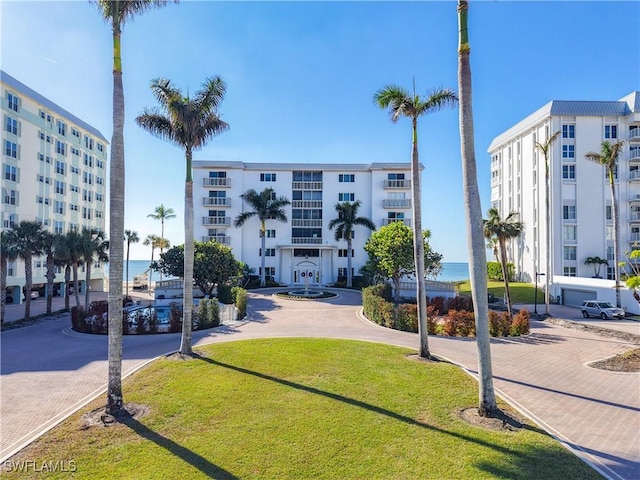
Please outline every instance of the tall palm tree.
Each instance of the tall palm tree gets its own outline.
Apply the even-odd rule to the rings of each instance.
[[[192,351],[191,339],[192,325],[194,246],[193,182],[192,177],[192,161],[193,151],[200,149],[212,138],[228,129],[228,124],[221,119],[218,111],[226,90],[226,84],[218,75],[206,80],[201,90],[196,93],[193,98],[185,95],[167,79],[152,80],[151,89],[159,104],[159,108],[145,110],[135,119],[138,124],[153,135],[184,148],[186,161],[185,198],[185,235],[183,313],[182,336],[180,350],[181,355],[190,355]]]
[[[22,221],[6,232],[9,244],[14,246],[17,256],[23,260],[25,265],[25,312],[24,316],[25,320],[30,320],[31,293],[33,282],[33,257],[41,254],[43,250],[43,241],[44,231],[41,223],[36,221]]]
[[[69,241],[68,232],[67,234],[56,236],[55,254],[55,258],[58,265],[64,267],[64,292],[65,310],[69,312],[70,306],[70,291],[69,289],[71,278],[72,259],[71,258],[71,246]]]
[[[52,303],[55,275],[55,267],[61,265],[60,261],[57,260],[57,254],[56,249],[59,244],[61,235],[59,234],[53,234],[47,231],[43,231],[43,252],[46,256],[46,273],[47,285],[46,290],[47,314],[51,314],[52,310]]]
[[[163,204],[162,204],[155,208],[154,213],[146,215],[148,216],[146,217],[161,221],[161,234],[160,238],[164,238],[164,221],[176,217],[174,210],[171,208],[165,208]],[[162,254],[162,247],[161,252]]]
[[[374,100],[381,109],[388,109],[391,121],[395,124],[402,116],[410,119],[412,123],[412,160],[411,164],[412,180],[412,201],[414,225],[414,259],[416,267],[417,289],[418,324],[420,339],[420,356],[424,358],[430,358],[428,343],[425,276],[424,259],[424,245],[422,241],[420,167],[418,156],[418,143],[417,130],[418,118],[426,114],[434,112],[446,107],[453,107],[457,100],[456,94],[450,89],[434,89],[425,96],[415,95],[415,82],[412,94],[400,86],[388,85],[375,93]]]
[[[551,225],[550,202],[550,168],[549,159],[552,145],[559,135],[560,131],[556,131],[554,134],[548,137],[546,141],[542,143],[536,142],[535,145],[543,154],[545,163],[545,208],[546,252],[546,264],[545,287],[545,314],[549,315],[550,281],[552,275],[551,264]]]
[[[125,22],[153,7],[161,7],[167,4],[167,0],[94,0],[103,18],[111,25],[113,44],[113,130],[111,145],[110,174],[110,229],[109,236],[113,239],[123,238],[124,231],[125,154],[124,149],[124,96],[121,54],[121,32]],[[111,251],[111,262],[109,266],[109,337],[108,358],[109,366],[106,410],[107,414],[115,414],[123,408],[122,381],[122,280],[123,244],[116,240]]]
[[[127,278],[125,297],[128,297],[129,285],[129,263],[130,243],[139,243],[140,239],[137,232],[132,230],[125,230],[125,234],[124,239],[127,245],[126,256],[126,280]]]
[[[151,246],[151,257],[150,266],[154,263],[154,252],[158,245],[160,239],[157,235],[151,234],[144,239],[143,244],[145,246]],[[151,289],[151,285],[152,275],[153,270],[151,268],[149,271],[149,289]]]
[[[250,218],[257,217],[261,224],[260,228],[261,246],[261,262],[260,287],[266,286],[265,262],[266,252],[266,220],[273,219],[282,222],[288,222],[284,208],[291,203],[285,196],[275,197],[275,191],[271,188],[267,188],[258,194],[253,188],[240,195],[243,200],[251,209],[240,214],[236,217],[234,224],[236,228],[240,227]]]
[[[109,249],[109,242],[105,240],[104,232],[97,229],[93,229],[83,228],[81,235],[81,248],[82,260],[85,265],[85,310],[88,310],[90,302],[90,295],[91,273],[94,260],[105,262],[109,260],[107,253]]]
[[[73,228],[68,231],[65,237],[66,250],[65,255],[66,253],[73,275],[73,285],[76,307],[80,307],[79,288],[79,281],[78,268],[83,260],[83,251],[84,249],[82,243],[85,240],[77,229]]]
[[[4,322],[5,314],[6,296],[6,292],[8,269],[8,262],[14,261],[18,255],[15,246],[12,242],[11,236],[8,235],[8,231],[0,231],[0,312],[1,322]]]
[[[468,33],[468,1],[459,0],[457,9],[459,33],[458,62],[459,116],[463,187],[467,230],[467,242],[471,261],[469,265],[472,295],[474,304],[478,358],[479,400],[478,412],[481,417],[493,417],[498,411],[493,383],[488,316],[487,273],[486,252],[483,231],[482,211],[477,179],[472,102],[472,82],[470,64],[470,47]]]
[[[497,240],[499,246],[501,266],[505,285],[505,294],[509,317],[512,313],[511,301],[509,287],[509,276],[507,260],[506,242],[512,239],[518,238],[522,233],[524,227],[523,223],[516,220],[518,212],[510,212],[503,220],[496,208],[490,208],[488,214],[488,219],[484,221],[484,234],[487,239],[493,238]]]
[[[618,265],[620,260],[619,237],[619,222],[618,203],[616,195],[615,183],[618,161],[623,145],[623,141],[618,141],[613,144],[607,141],[602,141],[600,152],[590,152],[585,155],[586,159],[604,166],[607,174],[611,195],[614,244],[614,273],[616,297],[616,307],[621,308],[620,283],[620,270]]]
[[[344,238],[347,242],[347,287],[352,288],[352,249],[353,227],[357,225],[363,226],[373,231],[376,229],[375,224],[367,217],[358,216],[358,210],[362,202],[358,200],[353,203],[347,202],[339,203],[334,206],[338,214],[338,218],[332,219],[328,225],[329,229],[336,227],[335,237],[336,241]]]

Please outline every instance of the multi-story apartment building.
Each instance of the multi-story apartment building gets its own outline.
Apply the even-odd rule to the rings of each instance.
[[[566,304],[578,304],[584,299],[598,295],[607,300],[611,300],[611,281],[614,277],[613,246],[613,230],[610,187],[603,167],[584,158],[588,152],[600,152],[602,141],[625,142],[619,160],[615,184],[619,208],[621,253],[633,249],[640,240],[640,92],[634,92],[617,101],[552,101],[495,138],[488,149],[491,159],[491,205],[499,210],[503,218],[514,210],[524,224],[524,234],[510,244],[509,255],[521,280],[534,282],[536,272],[548,275],[553,285],[551,292]],[[543,143],[556,132],[560,133],[549,151],[551,258],[551,271],[546,273],[546,212],[545,159],[535,142]],[[602,269],[603,280],[595,279],[594,265],[584,264],[587,257],[598,257],[608,260],[609,264]],[[633,301],[633,310],[637,309],[637,302]]]
[[[107,140],[98,130],[4,72],[0,72],[2,124],[2,179],[1,226],[3,230],[9,229],[21,220],[39,220],[48,231],[63,234],[71,229],[94,228],[104,230],[106,211]],[[22,299],[21,291],[25,283],[23,262],[9,262],[7,283],[9,296],[17,303]],[[44,257],[33,258],[33,279],[35,288],[44,288],[46,267]],[[103,266],[96,263],[93,268],[90,289],[102,291],[105,273]],[[63,291],[64,274],[59,268],[55,280],[57,293]],[[86,288],[83,275],[81,290]]]
[[[260,272],[261,259],[260,222],[254,217],[239,228],[234,227],[234,219],[247,208],[240,196],[251,188],[259,192],[271,187],[277,197],[283,196],[292,202],[286,208],[287,224],[270,219],[266,226],[266,274],[280,283],[290,285],[327,285],[346,277],[347,261],[347,245],[345,240],[335,241],[335,231],[328,228],[329,221],[337,217],[336,203],[362,201],[358,215],[368,217],[379,227],[399,220],[410,226],[412,218],[410,163],[336,164],[321,164],[313,166],[299,163],[255,163],[208,161],[195,161],[194,166],[194,204],[196,241],[205,241],[213,239],[232,247],[235,257]],[[354,276],[366,262],[367,256],[363,248],[371,233],[366,227],[355,226],[354,230],[352,267]]]

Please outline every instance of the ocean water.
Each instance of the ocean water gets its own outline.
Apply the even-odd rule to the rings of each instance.
[[[149,270],[150,260],[129,260],[129,277],[124,281],[133,281],[134,276],[144,273],[148,268]],[[160,279],[160,273],[154,271],[152,275],[152,280],[154,281]],[[123,276],[126,276],[126,261],[123,265]]]
[[[467,280],[469,279],[469,264],[465,262],[442,262],[443,268],[440,274],[437,278],[437,281],[441,281],[445,282]]]

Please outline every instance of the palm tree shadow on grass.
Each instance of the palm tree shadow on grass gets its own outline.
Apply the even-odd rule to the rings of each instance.
[[[131,416],[126,414],[119,416],[119,422],[125,425],[138,435],[150,441],[163,448],[173,455],[181,459],[188,464],[196,468],[209,477],[218,480],[230,480],[239,479],[235,475],[214,464],[202,456],[164,436],[152,430]]]

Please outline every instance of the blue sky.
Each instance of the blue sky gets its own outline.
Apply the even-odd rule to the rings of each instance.
[[[145,217],[160,203],[175,210],[179,217],[165,224],[165,236],[174,244],[183,244],[184,156],[180,149],[150,136],[134,124],[135,115],[155,103],[149,89],[150,79],[167,77],[183,90],[196,91],[208,76],[221,75],[229,88],[220,112],[231,128],[195,154],[195,159],[256,162],[351,163],[410,161],[410,123],[406,120],[391,124],[386,113],[372,103],[373,92],[390,83],[410,88],[414,75],[419,94],[437,86],[457,89],[457,15],[455,2],[181,2],[136,18],[124,27],[122,42],[126,111],[125,138],[127,172],[125,228],[134,229],[142,236],[161,233],[159,223]],[[551,100],[616,100],[640,87],[640,2],[528,2],[472,1],[469,15],[477,161],[483,210],[489,209],[490,181],[488,146],[492,138]],[[111,139],[111,33],[93,5],[83,1],[54,2],[0,1],[2,40],[0,62],[3,70],[91,124]],[[420,161],[426,166],[423,176],[423,225],[432,230],[432,245],[448,261],[467,261],[457,109],[424,116],[419,123]],[[150,250],[140,244],[132,248],[131,259],[148,259]]]

